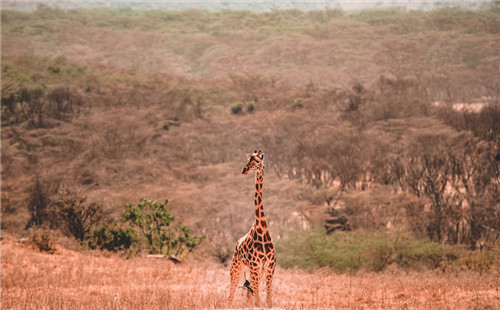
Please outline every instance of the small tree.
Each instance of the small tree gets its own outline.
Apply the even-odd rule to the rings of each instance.
[[[48,218],[48,212],[47,208],[50,203],[46,189],[42,185],[40,181],[37,175],[27,203],[28,210],[30,215],[30,218],[25,228],[27,229],[33,226],[39,226],[46,222]]]
[[[61,219],[66,225],[70,233],[77,239],[83,242],[85,235],[90,232],[93,225],[101,221],[104,215],[101,206],[93,202],[89,203],[88,204],[86,195],[78,195],[69,191],[63,191],[53,203],[52,205],[54,214]]]
[[[204,238],[204,236],[191,236],[189,228],[185,226],[179,221],[175,221],[175,217],[168,211],[166,207],[168,200],[163,203],[158,202],[141,198],[138,205],[127,204],[122,214],[122,223],[128,222],[132,226],[138,228],[147,240],[151,253],[160,253],[170,255],[178,255],[183,253],[186,249],[190,250],[196,247]]]

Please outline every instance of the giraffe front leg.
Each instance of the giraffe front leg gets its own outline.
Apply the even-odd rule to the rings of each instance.
[[[243,269],[243,265],[241,261],[238,259],[237,255],[234,255],[232,260],[230,272],[230,291],[228,299],[228,309],[232,306],[236,289]]]
[[[248,292],[247,295],[247,306],[251,306],[252,296],[254,303],[255,307],[259,307],[260,302],[258,289],[259,291],[259,285],[261,278],[262,274],[262,270],[261,266],[255,263],[255,265],[252,265],[250,269],[250,285],[253,292],[253,293]]]
[[[273,261],[271,262],[270,262],[265,271],[266,287],[266,305],[268,308],[272,308],[272,284],[275,268],[275,262]]]

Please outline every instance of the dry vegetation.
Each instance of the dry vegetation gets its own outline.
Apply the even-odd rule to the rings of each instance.
[[[211,309],[224,308],[228,285],[228,273],[226,268],[210,261],[193,260],[179,266],[165,259],[138,258],[126,259],[115,256],[106,256],[96,253],[78,253],[58,247],[54,254],[39,252],[8,238],[2,240],[2,308],[9,309]],[[387,271],[383,273],[358,272],[338,275],[327,269],[310,272],[278,268],[276,273],[274,306],[286,309],[380,309],[498,309],[500,299],[498,275],[489,273],[481,275],[474,272],[459,272],[445,273],[429,271],[417,272]],[[244,307],[243,289],[236,297],[235,306]]]
[[[223,308],[227,284],[227,263],[236,240],[246,232],[253,221],[253,178],[239,174],[247,152],[260,147],[266,155],[264,204],[272,235],[278,245],[277,306],[285,308],[498,308],[498,269],[500,265],[500,79],[499,9],[471,11],[450,8],[426,12],[395,9],[352,12],[333,10],[303,12],[295,10],[266,13],[188,10],[183,12],[98,9],[64,11],[43,7],[32,13],[2,11],[2,220],[2,275],[2,308],[125,308]],[[196,235],[207,237],[183,265],[143,258],[146,249],[140,244],[117,255],[88,251],[88,240],[97,227],[112,227],[117,234],[125,204],[137,204],[141,197],[168,202],[168,210]],[[55,254],[40,253],[12,240],[26,237],[39,249]],[[483,108],[457,111],[456,106]]]

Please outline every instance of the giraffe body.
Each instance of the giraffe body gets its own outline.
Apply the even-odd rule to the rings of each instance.
[[[259,285],[262,278],[265,277],[266,287],[266,303],[268,307],[272,307],[272,283],[276,262],[275,250],[264,213],[262,201],[262,185],[264,172],[263,155],[260,151],[255,151],[252,155],[248,155],[248,161],[242,171],[243,175],[251,171],[255,171],[256,179],[255,204],[255,215],[256,219],[249,232],[237,241],[231,265],[230,276],[231,280],[230,287],[230,292],[228,300],[230,307],[234,299],[235,290],[242,274],[247,268],[250,272],[250,288],[247,292],[247,305],[250,305],[253,299],[255,306],[259,306]]]

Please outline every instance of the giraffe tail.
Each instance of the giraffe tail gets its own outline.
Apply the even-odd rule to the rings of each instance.
[[[250,287],[250,283],[246,278],[244,285],[243,283],[243,288],[246,288],[249,292],[253,294],[254,293],[252,288]]]

